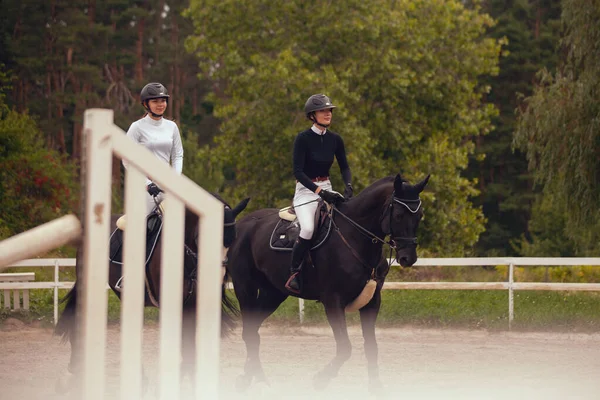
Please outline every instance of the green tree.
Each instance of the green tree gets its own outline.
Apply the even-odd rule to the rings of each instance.
[[[56,152],[43,146],[43,138],[35,122],[30,116],[8,109],[4,103],[4,93],[7,88],[8,75],[0,67],[0,207],[2,211],[0,219],[0,240],[24,231],[63,215],[76,207],[76,196],[77,180],[75,176],[75,168]]]
[[[559,35],[560,1],[500,0],[484,1],[484,8],[498,23],[488,31],[491,36],[498,39],[507,38],[507,43],[503,48],[503,55],[500,59],[500,74],[486,79],[492,88],[486,100],[495,104],[499,113],[492,121],[495,129],[485,136],[477,136],[476,141],[476,150],[471,159],[466,176],[477,180],[480,195],[474,198],[474,204],[481,205],[487,221],[486,230],[481,236],[477,245],[477,252],[482,255],[517,255],[517,251],[510,243],[528,231],[528,224],[535,195],[525,156],[522,152],[513,150],[512,143],[516,122],[515,110],[519,102],[519,95],[531,95],[536,72],[543,67],[553,69],[556,64],[556,51]]]
[[[520,112],[518,128],[515,134],[515,145],[527,153],[529,168],[542,189],[546,208],[564,216],[564,234],[575,243],[575,249],[579,255],[598,250],[600,215],[598,208],[600,200],[600,158],[600,103],[597,98],[600,90],[600,2],[596,0],[564,0],[562,13],[563,35],[561,42],[561,60],[558,71],[553,74],[545,70],[540,72],[540,82],[532,96],[526,99]]]
[[[214,151],[226,166],[226,178],[231,182],[230,191],[237,197],[251,195],[253,207],[286,205],[292,197],[291,149],[295,135],[308,126],[300,109],[312,93],[325,92],[338,104],[332,129],[342,134],[347,146],[356,188],[361,189],[380,177],[400,171],[413,181],[431,172],[430,192],[424,194],[428,212],[423,234],[425,246],[432,254],[461,255],[475,243],[483,229],[483,214],[468,199],[478,193],[472,181],[460,176],[474,148],[471,138],[491,129],[490,120],[495,108],[482,102],[482,96],[490,89],[480,83],[480,77],[498,72],[499,41],[485,37],[485,31],[494,22],[477,8],[467,9],[458,1],[417,0],[402,2],[382,0],[367,2],[353,0],[323,4],[291,1],[194,0],[188,12],[196,29],[187,44],[200,60],[202,76],[214,85],[209,99],[215,104],[215,114],[222,122]],[[339,174],[334,174],[334,186],[340,187]]]

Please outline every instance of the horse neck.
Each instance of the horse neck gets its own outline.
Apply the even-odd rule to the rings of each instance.
[[[341,211],[359,225],[376,235],[382,237],[383,233],[381,229],[381,217],[388,200],[393,190],[393,184],[388,185],[383,185],[366,193],[362,193],[351,201],[342,205]]]
[[[195,252],[197,252],[196,244],[193,239],[195,233],[198,228],[199,217],[193,212],[186,208],[185,217],[184,243],[188,246]]]

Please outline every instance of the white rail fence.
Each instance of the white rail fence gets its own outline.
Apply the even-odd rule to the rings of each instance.
[[[383,289],[388,290],[507,290],[509,295],[508,303],[509,327],[514,319],[514,291],[522,290],[545,291],[600,291],[600,283],[560,283],[538,282],[515,282],[514,275],[514,267],[539,266],[600,266],[600,258],[551,258],[506,257],[502,258],[420,258],[414,266],[509,266],[507,281],[489,282],[385,282]],[[75,258],[57,258],[55,259],[34,259],[22,261],[10,266],[17,268],[46,267],[54,267],[54,280],[49,282],[0,282],[0,290],[18,289],[22,290],[35,289],[54,289],[54,318],[55,324],[58,316],[59,289],[72,289],[73,282],[59,281],[59,268],[64,267],[75,267]],[[304,300],[299,298],[299,318],[302,323],[304,319]]]
[[[4,309],[18,310],[21,309],[21,293],[22,295],[22,308],[27,311],[29,308],[29,291],[27,290],[14,289],[12,290],[4,289],[0,294],[3,298],[3,303],[0,299],[0,306],[4,303]],[[35,274],[31,272],[27,272],[23,273],[6,273],[0,274],[0,282],[26,282],[35,280]],[[11,306],[11,293],[13,302]]]

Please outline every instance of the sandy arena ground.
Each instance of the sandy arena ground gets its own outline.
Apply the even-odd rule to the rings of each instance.
[[[600,334],[490,333],[483,331],[403,329],[378,329],[381,377],[386,389],[388,399],[403,399],[600,399]],[[328,328],[286,328],[269,326],[262,328],[262,358],[265,371],[271,383],[270,387],[253,386],[246,394],[237,394],[234,389],[235,379],[242,371],[246,351],[239,331],[222,342],[221,381],[223,389],[221,398],[225,400],[265,398],[282,399],[368,399],[366,366],[359,327],[349,329],[354,350],[352,357],[325,391],[317,392],[312,389],[312,376],[333,357],[335,347],[333,337]],[[22,327],[5,328],[0,333],[0,399],[52,400],[69,398],[54,392],[55,382],[66,370],[70,348],[51,335],[51,330]],[[109,346],[107,360],[110,388],[106,399],[117,399],[119,336],[118,327],[111,327],[108,334]],[[158,328],[146,327],[144,349],[145,371],[151,381],[156,375],[156,355],[158,351]],[[152,382],[144,399],[156,399],[156,387]]]

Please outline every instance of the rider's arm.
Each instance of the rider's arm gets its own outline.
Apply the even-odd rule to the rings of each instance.
[[[138,121],[137,121],[133,123],[132,123],[129,128],[126,135],[135,142],[143,145],[141,142],[140,137],[140,133],[138,125]],[[129,165],[127,164],[129,164],[123,157],[122,162],[123,166],[127,169]],[[146,178],[146,186],[153,182],[150,179]]]
[[[347,161],[345,148],[343,140],[340,135],[336,135],[337,142],[336,145],[336,150],[335,155],[340,169],[344,184],[345,185],[351,184],[352,175]]]
[[[293,161],[294,175],[298,181],[307,188],[313,192],[318,193],[320,188],[304,173],[305,161],[306,160],[307,144],[306,138],[300,133],[296,138],[294,144],[293,157]]]
[[[181,139],[180,133],[176,123],[174,127],[173,138],[173,145],[170,156],[172,165],[178,174],[182,174],[183,160],[183,156],[184,152]]]

